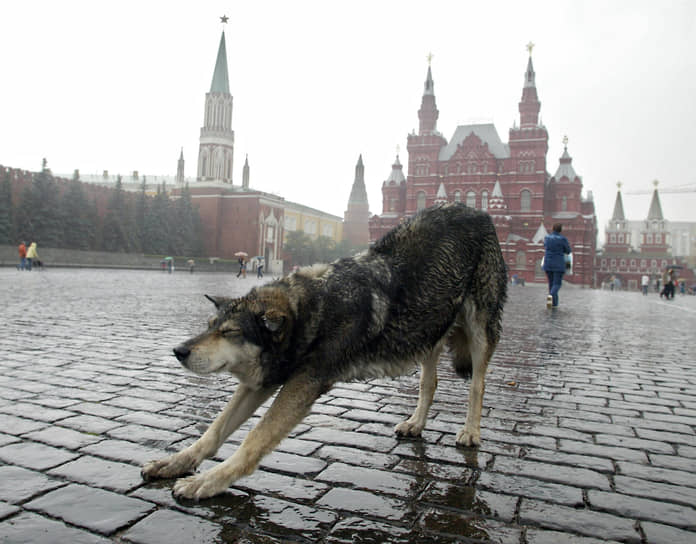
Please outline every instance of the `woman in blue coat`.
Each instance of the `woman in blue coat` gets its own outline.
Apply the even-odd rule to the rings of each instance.
[[[543,268],[546,273],[549,284],[549,294],[547,297],[547,307],[557,307],[559,301],[558,296],[558,292],[561,288],[563,276],[566,270],[566,256],[572,252],[567,238],[561,234],[563,224],[557,223],[553,225],[553,231],[545,237],[544,242],[545,251]]]

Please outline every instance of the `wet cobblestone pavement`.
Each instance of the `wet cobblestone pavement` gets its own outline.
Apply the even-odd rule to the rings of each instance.
[[[559,310],[547,311],[542,286],[512,287],[505,314],[503,337],[488,373],[480,449],[456,449],[453,440],[464,419],[469,384],[455,377],[445,360],[440,366],[439,387],[428,424],[421,440],[396,439],[392,426],[409,416],[416,403],[418,376],[340,385],[318,401],[310,415],[251,476],[238,481],[225,495],[199,503],[177,502],[171,495],[172,480],[144,484],[140,477],[140,464],[192,443],[208,425],[236,387],[232,379],[222,376],[200,378],[185,372],[170,354],[172,346],[201,329],[212,308],[201,294],[241,294],[258,281],[217,275],[123,271],[51,270],[28,273],[0,269],[0,542],[63,543],[322,542],[334,544],[360,542],[492,542],[530,544],[615,542],[696,543],[696,347],[696,296],[663,302],[656,295],[563,288]],[[231,454],[250,426],[245,424],[203,469]]]

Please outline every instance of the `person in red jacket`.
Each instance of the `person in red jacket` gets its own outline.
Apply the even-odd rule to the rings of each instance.
[[[18,249],[18,251],[20,259],[19,270],[25,270],[26,264],[26,255],[27,251],[25,242],[23,241],[19,244]]]

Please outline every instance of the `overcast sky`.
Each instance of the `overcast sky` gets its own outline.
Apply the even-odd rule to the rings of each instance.
[[[549,132],[548,172],[555,173],[567,133],[574,167],[595,199],[602,243],[615,198],[617,181],[622,180],[627,217],[638,221],[647,217],[650,195],[628,195],[628,191],[651,191],[653,178],[665,187],[696,183],[696,2],[688,0],[644,1],[494,1],[483,3],[456,1],[243,1],[40,1],[0,2],[0,164],[37,171],[44,156],[54,173],[129,173],[134,170],[146,175],[175,175],[179,152],[183,146],[187,177],[195,177],[200,128],[222,28],[226,35],[235,138],[234,182],[240,184],[245,154],[249,155],[251,186],[341,216],[346,207],[359,154],[363,156],[370,212],[382,212],[381,183],[389,175],[398,144],[405,164],[407,133],[416,128],[429,51],[433,53],[432,67],[439,117],[438,128],[449,141],[458,124],[493,121],[503,142],[518,113],[527,58],[526,44],[531,40],[542,119]],[[662,195],[662,207],[668,220],[695,220],[696,193]],[[230,17],[227,26],[218,21],[223,13]]]

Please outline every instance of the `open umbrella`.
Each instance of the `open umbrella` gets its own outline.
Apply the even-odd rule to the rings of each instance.
[[[239,257],[248,257],[248,253],[243,251],[239,251],[235,253],[234,252],[234,256]]]

